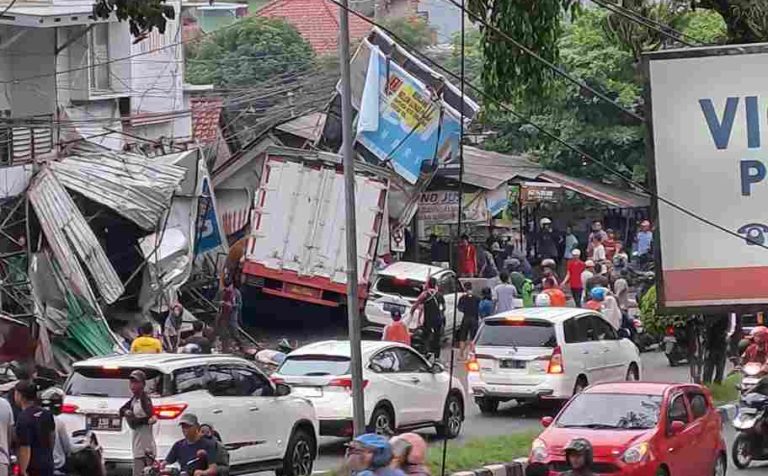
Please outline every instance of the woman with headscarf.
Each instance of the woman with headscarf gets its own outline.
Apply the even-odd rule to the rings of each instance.
[[[164,343],[167,350],[175,353],[180,345],[181,337],[181,329],[183,318],[184,309],[180,302],[176,302],[171,308],[165,321],[163,331]]]

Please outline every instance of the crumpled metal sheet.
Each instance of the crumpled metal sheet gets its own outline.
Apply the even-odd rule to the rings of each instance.
[[[124,292],[123,285],[94,233],[68,193],[59,181],[51,168],[47,166],[35,176],[27,192],[28,197],[37,216],[48,243],[67,283],[75,288],[80,296],[90,296],[88,278],[80,263],[84,262],[101,295],[108,304],[116,301]]]
[[[113,210],[146,230],[153,230],[159,226],[161,218],[169,206],[171,197],[185,176],[186,170],[182,167],[168,164],[156,159],[149,159],[133,154],[106,152],[69,156],[62,161],[49,164],[51,169],[60,183],[65,187]]]

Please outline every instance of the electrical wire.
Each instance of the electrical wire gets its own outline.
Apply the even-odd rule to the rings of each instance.
[[[647,194],[651,197],[700,222],[741,240],[746,239],[741,235],[659,195],[642,184],[627,176],[604,161],[596,158],[576,146],[569,143],[552,132],[523,115],[519,113],[503,102],[498,100],[478,86],[468,83],[467,86],[485,99],[511,114],[523,122],[587,160],[601,166],[607,171]],[[415,54],[422,60],[455,79],[460,81],[461,77],[422,53],[389,29],[362,15],[357,12],[351,11],[355,15],[372,25],[385,32],[399,43]],[[754,245],[768,250],[768,245],[750,241]],[[343,8],[345,7],[337,0],[327,0]]]
[[[692,47],[698,46],[681,39],[688,38],[702,45],[706,44],[706,42],[677,30],[670,26],[642,15],[634,10],[617,4],[600,0],[590,0],[595,4],[607,10],[617,14],[633,22],[657,32],[675,41],[687,46]]]
[[[0,18],[2,17],[13,7],[17,0],[12,0],[8,6],[1,12],[0,13]]]
[[[479,23],[512,44],[521,51],[535,59],[553,71],[555,74],[593,94],[597,97],[628,116],[640,122],[645,120],[642,116],[631,110],[626,108],[603,93],[590,86],[585,82],[573,76],[560,67],[552,63],[495,26],[490,24],[473,12],[469,10],[455,0],[444,0],[460,9],[465,15],[469,15],[471,19]]]

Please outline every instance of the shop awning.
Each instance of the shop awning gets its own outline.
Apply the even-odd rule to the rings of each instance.
[[[513,180],[526,181],[543,181],[558,184],[567,189],[596,200],[615,208],[641,208],[650,206],[650,197],[644,194],[587,179],[574,177],[546,169],[525,157],[488,151],[464,145],[464,167],[463,182],[486,190],[494,190],[503,184]],[[458,164],[454,163],[447,167],[440,170],[440,175],[453,178],[458,180],[459,170]]]

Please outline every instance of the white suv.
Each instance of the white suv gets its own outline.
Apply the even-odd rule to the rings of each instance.
[[[390,265],[378,273],[372,285],[365,307],[365,319],[376,328],[382,328],[391,322],[390,308],[394,306],[404,310],[403,315],[403,320],[412,330],[418,327],[416,316],[411,316],[409,310],[422,291],[429,277],[434,277],[446,302],[445,315],[445,335],[451,335],[454,324],[454,311],[456,325],[461,324],[462,314],[456,310],[455,302],[457,287],[459,283],[453,271],[425,264],[401,261]]]
[[[400,430],[435,427],[441,437],[454,438],[460,434],[465,413],[465,392],[461,382],[455,377],[451,378],[441,363],[431,364],[409,346],[386,341],[363,341],[361,346],[363,368],[365,417],[370,431],[385,434]],[[352,436],[352,409],[350,363],[350,347],[348,341],[327,341],[307,345],[290,353],[279,369],[270,377],[275,381],[291,385],[294,394],[308,397],[317,409],[321,435],[336,436]]]
[[[94,430],[103,448],[108,469],[120,469],[132,463],[131,431],[118,414],[119,409],[130,397],[128,376],[135,368],[144,371],[147,377],[147,390],[152,398],[158,422],[153,428],[159,458],[164,458],[174,443],[183,437],[178,425],[180,415],[187,412],[196,414],[201,422],[213,425],[230,451],[230,474],[243,474],[273,468],[279,476],[310,476],[317,452],[318,426],[314,408],[306,399],[289,395],[291,389],[284,385],[275,385],[257,368],[248,361],[237,357],[224,355],[148,354],[130,354],[89,359],[75,364],[71,375],[65,385],[64,420],[70,432],[86,428]]]
[[[485,319],[476,337],[474,357],[467,363],[469,387],[483,414],[495,412],[500,402],[514,400],[567,399],[593,383],[629,380],[639,380],[641,368],[640,354],[636,346],[628,339],[620,338],[612,326],[599,313],[577,308],[525,308],[502,313]]]

